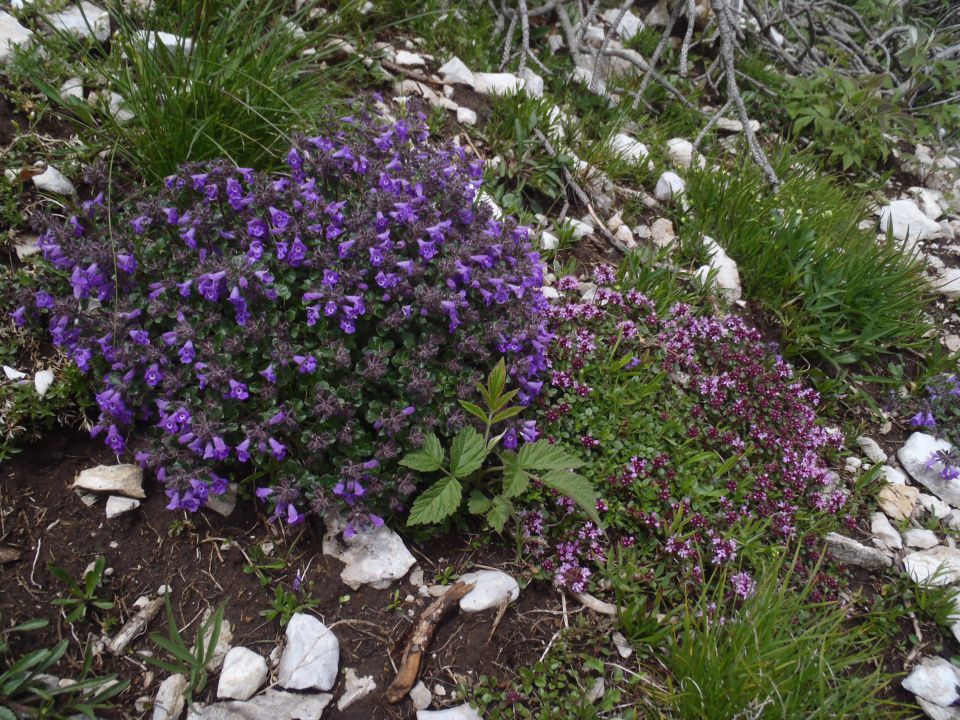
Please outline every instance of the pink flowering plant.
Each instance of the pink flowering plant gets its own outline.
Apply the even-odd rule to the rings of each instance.
[[[664,592],[677,588],[676,577],[697,585],[714,570],[721,570],[732,593],[745,598],[755,586],[748,567],[765,545],[814,541],[808,533],[813,523],[842,515],[849,496],[827,465],[843,440],[817,421],[818,395],[794,378],[792,369],[756,332],[737,317],[697,317],[682,303],[663,313],[641,292],[620,288],[610,267],[595,270],[596,296],[582,301],[576,277],[562,278],[557,285],[562,297],[548,312],[550,329],[556,336],[549,353],[551,367],[544,392],[537,402],[541,431],[550,442],[576,446],[587,465],[581,472],[598,483],[600,525],[579,519],[570,500],[543,486],[530,497],[534,504],[522,514],[522,542],[558,584],[579,592],[588,589],[597,570],[627,554]],[[816,551],[811,549],[804,562],[816,563]]]
[[[348,516],[348,533],[382,523],[384,514],[401,510],[416,491],[420,477],[397,466],[401,456],[422,446],[428,433],[450,438],[469,424],[460,402],[479,400],[476,385],[501,357],[519,407],[527,407],[540,392],[550,338],[541,287],[544,269],[525,228],[476,202],[483,168],[459,147],[429,145],[424,117],[395,107],[399,120],[358,107],[352,116],[326,122],[327,133],[296,139],[283,173],[267,174],[221,162],[190,166],[167,178],[162,192],[112,213],[99,196],[48,226],[39,243],[58,279],[12,313],[16,323],[44,322],[53,340],[100,386],[96,398],[100,413],[93,430],[119,455],[129,451],[164,484],[170,509],[196,511],[235,480],[246,481],[275,517],[292,524],[332,509]],[[498,419],[494,429],[508,448],[536,437],[533,424],[512,416]]]

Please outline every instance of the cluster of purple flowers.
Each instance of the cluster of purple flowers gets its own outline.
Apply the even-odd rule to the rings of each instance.
[[[52,222],[39,241],[45,258],[68,279],[62,287],[46,288],[12,314],[18,323],[44,319],[54,342],[103,385],[96,399],[100,414],[93,431],[120,455],[132,439],[137,460],[165,484],[171,509],[195,510],[226,489],[226,477],[239,481],[257,471],[256,496],[272,506],[274,517],[296,524],[310,513],[333,509],[348,513],[351,530],[380,524],[383,511],[399,510],[415,488],[413,476],[398,470],[395,460],[421,443],[425,432],[453,433],[469,422],[457,400],[476,399],[474,385],[503,356],[520,403],[529,404],[539,393],[551,336],[545,325],[546,302],[540,292],[545,267],[529,242],[528,229],[476,202],[483,168],[460,148],[429,146],[424,117],[398,108],[398,121],[358,106],[354,115],[330,121],[331,133],[295,139],[284,173],[267,174],[221,162],[186,167],[126,215],[111,214],[99,195],[64,220]],[[537,437],[533,425],[515,417],[499,427],[514,443]]]
[[[607,477],[598,509],[608,528],[605,537],[585,543],[582,524],[564,518],[567,509],[560,498],[551,499],[545,533],[528,544],[546,570],[554,572],[557,581],[576,590],[583,587],[592,567],[603,562],[613,546],[634,547],[649,567],[674,566],[688,581],[701,582],[707,567],[735,570],[740,562],[738,540],[764,524],[770,543],[783,544],[803,538],[804,514],[840,514],[848,497],[828,468],[827,458],[839,449],[843,437],[828,431],[817,421],[818,394],[794,379],[791,367],[764,342],[758,332],[736,317],[698,317],[682,304],[661,315],[643,293],[618,290],[608,268],[594,273],[598,288],[591,301],[581,299],[576,278],[563,278],[557,283],[563,297],[549,310],[550,328],[557,336],[550,353],[549,389],[538,402],[546,436],[571,441],[579,438],[597,479]],[[754,584],[747,571],[731,574],[731,592],[743,598],[753,592]]]

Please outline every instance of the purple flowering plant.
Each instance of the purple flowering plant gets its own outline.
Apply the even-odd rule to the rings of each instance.
[[[418,476],[397,467],[400,456],[423,445],[427,432],[449,437],[468,425],[469,417],[458,402],[478,400],[476,384],[501,357],[520,406],[528,406],[539,393],[550,338],[542,293],[543,264],[529,242],[528,229],[476,202],[483,167],[458,146],[431,146],[423,116],[397,107],[399,119],[358,105],[353,115],[329,121],[324,134],[296,137],[284,172],[267,174],[221,162],[187,166],[166,180],[161,191],[112,214],[99,195],[48,227],[38,242],[60,281],[44,288],[12,314],[16,323],[45,322],[54,343],[98,383],[99,416],[93,429],[118,455],[128,451],[164,485],[171,509],[197,510],[232,481],[247,481],[276,518],[295,525],[311,514],[336,510],[348,516],[347,533],[383,523],[382,515],[402,509],[418,488]],[[498,421],[496,432],[521,439],[530,426],[514,416]]]
[[[647,296],[618,283],[611,267],[595,269],[596,295],[591,301],[581,300],[576,277],[561,278],[557,286],[562,298],[549,309],[550,329],[556,336],[549,353],[550,369],[545,390],[537,402],[540,429],[549,442],[578,445],[585,475],[594,478],[600,496],[596,508],[604,526],[578,518],[571,501],[546,487],[536,488],[523,515],[522,543],[557,584],[575,591],[586,591],[607,565],[628,554],[650,583],[675,590],[684,582],[697,586],[716,570],[729,580],[731,594],[745,598],[753,585],[750,569],[762,554],[762,545],[810,544],[802,559],[808,568],[817,567],[818,546],[812,524],[839,520],[849,499],[828,466],[843,438],[826,430],[817,418],[818,395],[793,377],[793,369],[738,317],[697,316],[683,303],[661,313]]]
[[[928,467],[940,467],[939,473],[944,480],[951,480],[960,477],[960,461],[958,461],[956,448],[960,445],[960,378],[955,374],[943,374],[935,377],[926,387],[925,397],[915,406],[911,408],[909,412],[917,411],[910,419],[911,427],[924,432],[928,432],[947,441],[954,447],[950,450],[932,454],[928,460]]]

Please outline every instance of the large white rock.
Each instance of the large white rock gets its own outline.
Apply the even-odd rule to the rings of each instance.
[[[879,543],[882,547],[892,550],[902,550],[903,544],[901,536],[891,524],[885,515],[881,512],[872,513],[871,520],[871,532],[875,541]]]
[[[332,694],[309,694],[288,692],[272,688],[248,701],[230,701],[206,705],[201,703],[194,704],[187,716],[187,720],[321,720],[324,711],[332,699]]]
[[[58,169],[51,165],[48,165],[44,172],[34,176],[32,179],[35,186],[40,190],[65,195],[76,195],[76,190],[74,186]]]
[[[291,619],[286,628],[286,646],[283,651],[278,669],[278,684],[288,690],[300,690],[317,689],[325,691],[331,689],[335,683],[339,664],[339,643],[335,635],[319,620],[309,615],[297,613]]]
[[[921,432],[914,432],[897,452],[897,456],[902,466],[912,478],[942,500],[954,507],[960,507],[960,483],[939,478],[940,465],[928,467],[931,456],[940,451],[949,451],[952,447],[949,442]]]
[[[708,264],[700,267],[695,273],[695,278],[705,286],[712,270],[716,272],[713,282],[720,292],[729,302],[733,303],[741,299],[742,291],[737,264],[716,241],[708,236],[703,236],[703,243],[708,259]]]
[[[689,169],[693,162],[694,150],[693,144],[687,140],[682,138],[673,138],[667,141],[667,153],[672,162],[679,167],[685,169]]]
[[[121,516],[139,508],[141,503],[138,499],[131,498],[112,495],[108,497],[105,507],[105,511],[107,519],[112,519]]]
[[[344,685],[343,692],[337,703],[337,707],[341,712],[357,701],[361,699],[376,689],[376,682],[372,676],[358,677],[354,668],[346,668],[344,676]]]
[[[484,720],[475,709],[467,703],[456,707],[433,711],[427,710],[418,710],[416,714],[417,720]]]
[[[947,660],[940,657],[926,657],[902,682],[902,686],[909,692],[929,702],[942,707],[948,707],[958,700],[960,696],[957,691],[957,687],[960,683],[960,670]]]
[[[32,31],[20,24],[15,17],[4,11],[0,10],[0,65],[5,65],[12,55],[13,49],[17,46],[27,44],[31,41],[33,35]]]
[[[827,549],[831,556],[843,563],[867,569],[883,569],[891,566],[893,561],[889,553],[873,548],[868,547],[852,539],[831,531],[825,537]]]
[[[903,560],[904,569],[910,578],[919,584],[939,586],[955,583],[960,577],[960,551],[941,545],[928,550],[924,550],[909,554]]]
[[[892,228],[893,237],[901,241],[912,241],[939,238],[942,234],[942,228],[921,211],[913,200],[894,200],[882,209],[880,216],[879,227],[880,232],[887,232],[888,228]]]
[[[471,582],[475,583],[475,587],[460,600],[460,610],[471,613],[478,612],[499,606],[505,601],[513,602],[518,598],[520,591],[519,585],[515,579],[504,572],[491,570],[481,570],[462,575],[459,579],[466,583]]]
[[[101,465],[82,471],[77,477],[72,487],[94,492],[105,492],[137,499],[145,499],[145,494],[142,487],[143,477],[143,472],[138,466],[130,464],[122,464],[111,466],[105,466]]]
[[[631,163],[639,163],[647,157],[649,152],[646,146],[642,143],[623,133],[618,133],[612,137],[609,145],[611,150],[619,157]]]
[[[268,674],[268,668],[265,659],[259,654],[245,647],[238,646],[230,649],[225,658],[217,687],[217,697],[223,699],[247,700],[253,696],[266,681]]]
[[[153,720],[178,720],[183,711],[186,701],[185,694],[188,687],[187,678],[181,674],[176,674],[168,677],[159,685],[157,693],[155,697],[152,716]]]
[[[911,187],[908,191],[914,196],[921,211],[930,219],[936,221],[941,217],[949,206],[943,195],[939,190],[923,187]]]
[[[109,14],[104,10],[85,0],[62,11],[45,16],[44,18],[49,25],[56,30],[72,34],[78,37],[93,37],[100,42],[104,42],[110,37],[110,25]]]
[[[323,539],[323,552],[344,562],[346,566],[341,573],[341,580],[352,589],[357,590],[362,585],[370,585],[376,589],[386,589],[394,581],[402,578],[415,563],[415,559],[395,532],[384,525],[371,531],[357,533],[348,539],[343,537],[345,523],[334,515],[328,515],[325,519],[327,531]]]
[[[667,201],[677,195],[682,194],[685,190],[685,182],[675,172],[667,171],[661,175],[656,184],[654,191],[654,195],[656,199],[662,202]]]
[[[523,80],[510,73],[486,73],[483,72],[474,74],[475,83],[474,88],[478,94],[485,95],[506,95],[518,92],[523,89],[524,84]]]
[[[903,539],[905,544],[910,548],[929,549],[935,547],[939,544],[939,540],[934,532],[923,528],[910,528],[903,533]]]
[[[475,75],[458,57],[454,56],[438,69],[444,83],[465,85],[474,88],[475,86]]]

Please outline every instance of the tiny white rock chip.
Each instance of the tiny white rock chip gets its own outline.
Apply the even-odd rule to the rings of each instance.
[[[475,85],[475,78],[474,74],[458,57],[454,56],[448,61],[440,67],[438,71],[443,79],[444,83],[465,85],[473,88]]]
[[[612,137],[609,145],[611,150],[617,155],[628,162],[633,163],[638,163],[645,159],[649,154],[647,147],[642,143],[621,132]]]
[[[410,690],[409,696],[416,710],[423,710],[429,707],[433,699],[431,692],[421,680]]]
[[[12,15],[4,11],[0,10],[0,65],[4,65],[10,58],[16,46],[27,44],[32,40],[33,32],[19,23],[17,19]]]
[[[458,106],[457,111],[457,120],[460,124],[470,126],[476,125],[477,119],[476,113],[472,109],[462,106]]]
[[[417,720],[484,720],[475,709],[467,703],[456,707],[433,711],[427,710],[418,710],[416,714]]]
[[[327,531],[323,539],[323,552],[344,562],[346,566],[341,573],[341,580],[354,591],[366,584],[378,589],[386,589],[394,581],[403,577],[415,563],[415,559],[395,532],[384,525],[371,531],[355,533],[350,539],[343,537],[345,522],[331,514],[325,518]]]
[[[825,537],[827,550],[834,558],[843,563],[867,569],[882,569],[892,565],[893,559],[889,553],[873,548],[868,547],[852,539],[831,531]]]
[[[879,225],[879,232],[884,233],[890,228],[894,237],[901,241],[913,241],[938,238],[942,236],[942,229],[937,223],[922,212],[913,200],[895,200],[881,210]]]
[[[900,550],[903,546],[903,542],[901,536],[890,523],[885,514],[881,512],[872,513],[871,520],[871,532],[874,538],[878,541],[885,547],[892,550]]]
[[[928,550],[924,550],[909,554],[903,560],[904,570],[913,581],[919,584],[938,586],[948,585],[960,579],[960,551],[944,546],[938,546]]]
[[[885,463],[887,460],[887,456],[877,442],[871,438],[866,436],[862,436],[857,438],[856,442],[866,458],[873,463]]]
[[[65,195],[76,195],[76,190],[74,186],[58,169],[51,165],[48,165],[44,172],[34,176],[32,179],[35,186],[40,190]]]
[[[462,575],[460,579],[465,583],[474,582],[474,588],[461,599],[459,604],[462,611],[471,613],[482,611],[499,606],[509,598],[509,602],[513,602],[519,597],[520,589],[516,580],[505,572],[490,570],[482,570]]]
[[[661,175],[656,184],[654,191],[654,197],[658,200],[662,202],[668,201],[675,196],[682,194],[685,190],[685,182],[675,172],[667,171]]]
[[[914,432],[897,452],[897,456],[902,466],[912,478],[942,500],[954,507],[960,507],[960,485],[952,481],[942,479],[939,475],[940,466],[927,467],[931,457],[938,451],[948,451],[953,448],[949,442],[921,432]]]
[[[477,93],[483,95],[506,95],[518,92],[523,89],[524,84],[523,80],[510,73],[474,73],[475,83],[474,87]]]
[[[960,698],[957,691],[957,687],[960,683],[960,671],[947,660],[939,657],[926,657],[902,682],[902,686],[909,692],[929,702],[942,707],[948,707]]]
[[[143,477],[143,472],[138,466],[130,464],[121,464],[112,466],[105,466],[101,465],[82,471],[76,479],[72,487],[95,492],[105,492],[121,495],[132,498],[142,499],[146,497],[142,487]]]
[[[160,683],[154,702],[152,720],[178,720],[183,711],[186,702],[185,695],[188,686],[188,682],[185,676],[181,674],[176,674],[170,676]]]
[[[939,544],[939,540],[934,532],[921,528],[910,528],[903,533],[903,538],[906,545],[912,548],[918,548],[924,550],[935,547]]]
[[[339,664],[339,643],[335,635],[319,620],[309,615],[298,613],[293,615],[286,629],[286,646],[282,654],[278,670],[278,684],[289,690],[319,689],[325,691],[331,689],[335,683]]]
[[[112,495],[108,497],[105,506],[105,511],[107,519],[112,519],[123,515],[133,511],[140,507],[140,501],[133,498]]]
[[[358,677],[354,668],[346,668],[344,676],[345,679],[343,693],[337,703],[337,707],[340,711],[344,710],[355,702],[361,699],[376,689],[376,683],[372,676]]]
[[[265,660],[260,654],[242,646],[238,646],[230,649],[225,658],[217,687],[217,697],[222,699],[247,700],[253,696],[266,681],[268,674],[268,668]]]

